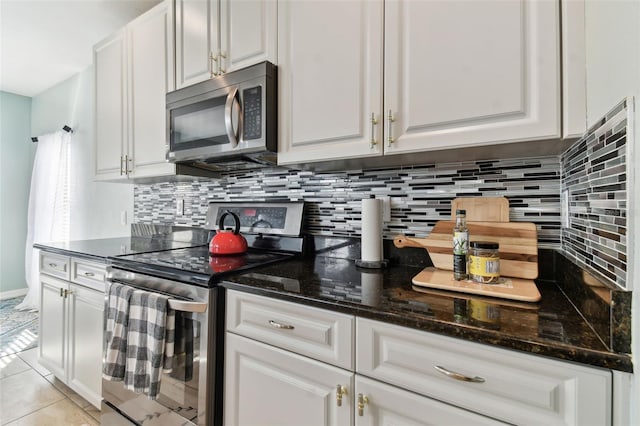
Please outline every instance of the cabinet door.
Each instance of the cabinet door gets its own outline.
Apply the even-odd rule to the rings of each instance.
[[[381,0],[359,0],[339,2],[329,2],[322,0],[284,1],[278,4],[279,122],[279,163],[286,164],[330,159],[362,157],[378,155],[382,152],[380,142],[382,131],[381,115],[383,4]],[[377,126],[371,123],[372,113],[377,121]]]
[[[223,56],[221,66],[224,73],[256,64],[263,61],[277,62],[277,2],[273,0],[246,0],[242,1],[226,0],[220,0],[220,6],[221,52]]]
[[[95,156],[95,173],[96,179],[126,179],[122,166],[127,144],[127,123],[126,48],[125,30],[122,29],[94,47],[95,95],[96,108],[95,121],[95,138],[96,142]]]
[[[217,55],[219,50],[218,0],[175,0],[175,11],[176,23],[175,28],[176,50],[176,87],[180,88],[211,78],[212,66],[211,55]]]
[[[69,307],[69,334],[68,377],[69,385],[88,401],[98,408],[100,407],[101,397],[101,376],[103,341],[103,329],[104,293],[86,288],[82,286],[70,284],[71,293],[68,299]]]
[[[66,350],[65,346],[66,336],[67,319],[66,300],[61,293],[65,290],[68,290],[68,283],[64,281],[44,275],[40,275],[40,305],[39,328],[39,347],[38,351],[39,357],[38,362],[50,371],[61,380],[66,381],[65,371],[66,355]]]
[[[224,413],[224,424],[231,426],[288,425],[294,426],[303,425],[351,425],[353,404],[351,396],[353,373],[297,355],[230,333],[226,333]],[[345,386],[348,393],[342,399],[341,406],[337,405],[336,394],[337,385]]]
[[[396,426],[439,425],[445,426],[454,425],[506,425],[506,424],[468,411],[379,382],[356,375],[356,382],[354,395],[356,408],[356,426],[364,426],[369,425],[373,426],[392,425]],[[368,400],[360,413],[358,407],[358,400],[360,394]]]
[[[128,27],[129,83],[129,124],[129,156],[134,159],[130,168],[131,174],[134,178],[175,174],[175,165],[166,162],[166,93],[174,89],[172,26],[168,3],[153,9],[130,23]]]
[[[557,2],[532,0],[514,1],[483,0],[479,1],[395,1],[385,2],[385,114],[393,114],[394,123],[384,122],[395,142],[385,146],[385,153],[403,153],[436,149],[466,147],[495,143],[556,138],[560,136],[559,47],[559,7]]]

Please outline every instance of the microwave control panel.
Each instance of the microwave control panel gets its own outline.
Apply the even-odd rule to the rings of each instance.
[[[246,140],[259,139],[262,135],[262,86],[256,86],[243,90],[244,111],[243,112],[243,139]]]

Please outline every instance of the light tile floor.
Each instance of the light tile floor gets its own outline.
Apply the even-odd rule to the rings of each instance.
[[[37,363],[37,347],[29,350],[0,358],[0,424],[14,426],[79,426],[88,425],[92,426],[100,424],[100,411],[94,407],[80,396],[57,379],[52,374]]]

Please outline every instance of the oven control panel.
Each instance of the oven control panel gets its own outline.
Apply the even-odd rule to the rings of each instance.
[[[302,228],[303,202],[244,202],[240,203],[230,202],[214,202],[209,204],[205,226],[208,230],[218,230],[220,217],[227,211],[237,214],[240,222],[240,233],[248,233],[274,235],[299,236]],[[228,214],[224,222],[224,228],[235,228],[234,219]]]

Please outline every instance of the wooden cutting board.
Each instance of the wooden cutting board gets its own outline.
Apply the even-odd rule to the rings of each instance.
[[[535,223],[521,222],[468,222],[470,241],[491,241],[499,243],[500,267],[500,276],[530,279],[538,278],[538,260],[537,231]],[[453,267],[452,234],[456,222],[450,221],[438,221],[427,238],[406,237],[402,235],[395,238],[394,243],[397,248],[410,247],[426,248],[433,263],[436,268],[452,271]]]
[[[434,268],[435,267],[427,267],[412,279],[413,284],[417,286],[460,292],[527,302],[536,302],[540,300],[541,296],[533,280],[507,277],[502,277],[499,284],[481,284],[470,281],[454,281],[452,272]]]
[[[472,221],[495,222],[509,222],[509,201],[504,197],[460,197],[452,200],[451,213],[451,218],[455,221],[456,214],[456,210],[461,209],[466,210],[466,218],[468,222]]]

